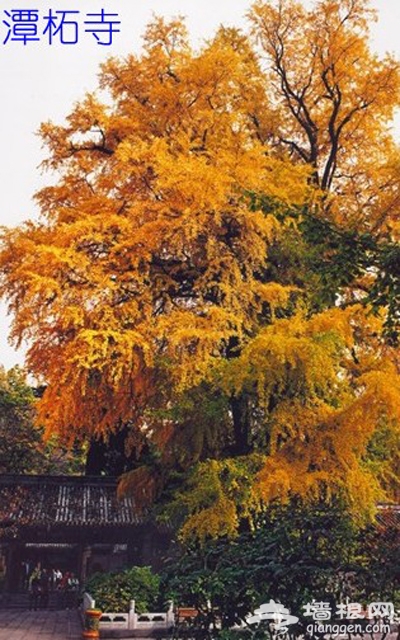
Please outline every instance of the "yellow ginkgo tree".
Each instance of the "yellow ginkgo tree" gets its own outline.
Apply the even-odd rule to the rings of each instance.
[[[306,13],[300,4],[282,1],[276,5],[258,3],[252,10],[253,35],[248,38],[236,30],[222,28],[200,51],[191,50],[182,21],[154,20],[145,33],[143,54],[120,60],[111,58],[101,69],[100,86],[110,99],[89,95],[71,111],[64,125],[42,124],[41,135],[49,153],[45,166],[58,174],[58,182],[35,195],[43,213],[41,221],[5,231],[0,259],[2,293],[9,301],[15,341],[28,340],[27,366],[47,386],[39,407],[39,422],[66,439],[103,437],[128,424],[131,446],[147,450],[147,460],[123,480],[122,488],[133,487],[138,503],[147,503],[174,487],[177,472],[188,480],[173,502],[186,514],[185,535],[234,534],[240,521],[272,499],[339,492],[369,508],[379,496],[395,491],[400,394],[396,349],[382,338],[385,304],[376,316],[360,303],[362,291],[374,286],[377,271],[366,269],[365,256],[381,236],[396,238],[398,160],[388,129],[398,95],[398,67],[392,59],[377,60],[367,49],[367,3],[358,0],[343,7],[332,0],[320,1],[314,13]],[[380,437],[384,431],[391,445],[383,452]],[[366,63],[375,81],[366,82]]]
[[[43,213],[43,220],[4,232],[2,259],[2,292],[9,298],[14,318],[13,338],[30,340],[27,366],[48,385],[41,403],[40,420],[47,426],[68,435],[76,433],[99,434],[113,428],[118,420],[131,420],[157,389],[157,369],[169,362],[171,382],[182,389],[196,384],[204,378],[223,354],[224,345],[255,330],[264,299],[272,294],[261,282],[267,247],[281,231],[276,217],[258,210],[250,213],[244,191],[264,192],[283,203],[301,206],[312,196],[307,182],[308,170],[267,152],[267,147],[257,138],[250,114],[253,102],[266,101],[264,81],[254,54],[242,36],[223,31],[198,54],[190,51],[182,23],[158,20],[147,29],[144,54],[121,61],[112,59],[103,66],[99,84],[111,94],[107,105],[91,94],[73,109],[64,127],[46,123],[41,126],[41,136],[50,153],[45,165],[60,174],[57,183],[40,191],[36,197]]]

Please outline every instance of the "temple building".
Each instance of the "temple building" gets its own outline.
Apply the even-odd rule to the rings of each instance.
[[[98,476],[0,475],[0,592],[13,593],[26,589],[29,575],[36,566],[48,569],[59,569],[62,573],[73,572],[82,585],[89,576],[95,572],[116,571],[128,566],[139,565],[151,566],[155,571],[160,569],[166,556],[171,549],[171,530],[158,524],[145,514],[138,513],[132,498],[127,496],[119,499],[117,495],[117,478]],[[400,505],[379,505],[377,523],[389,536],[397,536],[400,530]]]
[[[108,477],[8,475],[0,475],[0,575],[5,591],[18,591],[26,586],[26,575],[36,566],[73,572],[83,584],[88,576],[98,571],[114,571],[130,565],[150,565],[157,571],[169,546],[170,533],[136,511],[132,498],[126,497],[119,499],[117,495],[117,479]]]

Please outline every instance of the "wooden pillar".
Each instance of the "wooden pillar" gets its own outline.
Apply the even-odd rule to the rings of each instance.
[[[8,547],[7,543],[2,543],[4,544],[0,544],[0,578],[3,583],[4,588],[6,587],[7,571],[7,561]]]
[[[19,565],[21,556],[20,551],[20,546],[17,542],[9,541],[6,556],[6,564],[5,587],[5,591],[12,592],[18,589],[18,582],[20,574],[20,567]]]
[[[83,586],[86,581],[87,575],[87,565],[92,553],[92,549],[90,545],[86,545],[82,550],[80,555],[81,561],[80,559],[79,575],[79,579],[81,587]]]

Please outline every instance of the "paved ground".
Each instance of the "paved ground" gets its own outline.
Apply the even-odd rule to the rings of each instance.
[[[34,611],[0,610],[0,640],[76,640],[81,639],[82,635],[81,626],[77,611]]]
[[[76,610],[48,611],[40,611],[0,610],[0,640],[81,640],[82,636],[82,629],[78,612]],[[397,627],[392,633],[386,636],[385,640],[400,640],[400,633],[399,636]],[[380,640],[381,634],[376,634],[373,640]],[[339,640],[343,636],[336,636],[334,640]],[[146,640],[154,640],[151,637]],[[358,637],[352,636],[358,640]]]

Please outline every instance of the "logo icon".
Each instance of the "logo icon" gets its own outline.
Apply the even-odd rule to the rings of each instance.
[[[288,630],[288,626],[298,623],[299,618],[290,614],[290,611],[283,605],[271,599],[268,603],[262,604],[259,608],[255,610],[253,614],[247,617],[246,621],[249,625],[254,624],[258,624],[264,621],[269,621],[274,631],[279,635],[286,633]]]

